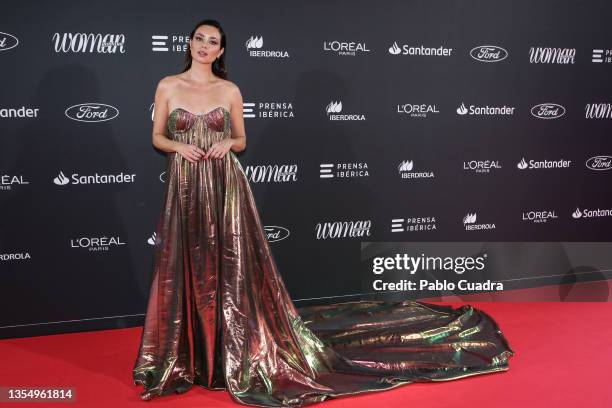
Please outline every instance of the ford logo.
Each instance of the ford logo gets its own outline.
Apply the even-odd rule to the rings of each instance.
[[[84,122],[100,122],[113,119],[119,115],[119,110],[116,108],[110,105],[99,103],[84,103],[82,104],[74,105],[66,109],[65,113],[67,117],[73,120]]]
[[[289,230],[283,227],[277,226],[265,226],[264,229],[268,242],[273,242],[283,240],[289,236]]]
[[[5,51],[16,47],[19,43],[18,39],[14,36],[10,34],[2,32],[0,32],[0,51]]]
[[[542,103],[535,106],[531,108],[531,114],[535,117],[541,119],[554,119],[559,118],[564,115],[566,111],[564,107],[558,104],[552,103]]]
[[[483,62],[498,62],[503,60],[507,58],[508,52],[503,48],[497,46],[491,45],[483,45],[474,48],[470,50],[470,56],[474,59]]]
[[[600,156],[596,156],[589,158],[586,162],[586,167],[592,170],[600,171],[612,169],[612,156],[602,155]]]

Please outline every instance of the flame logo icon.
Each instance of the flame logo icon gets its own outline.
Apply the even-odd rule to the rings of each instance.
[[[326,111],[328,114],[331,113],[338,113],[342,111],[342,104],[341,100],[340,102],[331,101],[326,107]]]
[[[246,45],[247,49],[258,48],[256,49],[262,48],[263,44],[263,37],[252,36],[246,41]]]
[[[157,238],[156,233],[155,231],[149,239],[148,237],[147,243],[150,245],[155,245],[157,241]]]
[[[582,217],[582,213],[579,209],[578,206],[575,211],[572,213],[572,217],[575,219],[581,218]]]
[[[151,113],[151,120],[154,121],[154,115],[155,103],[152,103],[149,109]]]
[[[459,106],[456,111],[458,115],[463,115],[467,114],[468,111],[466,107],[462,101],[460,108]]]
[[[520,169],[522,170],[527,168],[528,167],[527,163],[523,157],[520,162],[517,165],[518,169]]]
[[[59,175],[53,179],[54,184],[59,185],[65,185],[69,183],[69,179],[64,175],[62,171],[60,171]]]
[[[413,168],[413,162],[411,159],[410,161],[406,160],[404,161],[402,161],[398,166],[398,167],[399,172],[407,171],[411,171]]]
[[[473,214],[468,213],[465,217],[464,215],[463,222],[465,224],[471,224],[475,223],[477,218],[477,214],[475,213],[471,213]]]
[[[389,53],[393,55],[396,55],[400,53],[401,51],[400,47],[398,46],[397,42],[393,42],[395,43],[389,48]]]

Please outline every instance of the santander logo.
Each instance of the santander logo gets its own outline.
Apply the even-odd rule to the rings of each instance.
[[[395,43],[389,48],[389,53],[393,55],[396,55],[400,53],[401,52],[401,48],[398,46],[397,42],[393,42]]]
[[[64,175],[62,171],[60,171],[59,175],[53,179],[54,184],[59,185],[65,185],[69,183],[69,179]]]
[[[468,113],[468,110],[462,101],[460,108],[459,106],[456,110],[457,114],[462,115],[464,115]]]
[[[155,245],[157,241],[157,237],[156,232],[153,232],[152,236],[147,239],[147,243],[150,245]]]

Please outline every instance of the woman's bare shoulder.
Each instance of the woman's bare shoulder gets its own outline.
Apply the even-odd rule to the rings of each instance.
[[[168,75],[162,78],[161,79],[158,83],[158,87],[169,88],[175,86],[181,82],[182,80],[179,73],[175,75]]]
[[[223,82],[222,83],[225,88],[226,91],[234,92],[238,92],[240,91],[238,85],[231,81],[226,79],[222,79]]]

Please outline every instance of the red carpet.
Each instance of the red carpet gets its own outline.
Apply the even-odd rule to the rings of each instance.
[[[434,407],[612,407],[612,389],[609,376],[612,365],[612,302],[590,303],[585,302],[565,303],[548,303],[474,302],[470,304],[490,314],[499,324],[516,354],[510,361],[510,371],[470,377],[447,382],[410,384],[390,390],[330,400],[311,406],[334,408],[378,407],[382,408],[403,407],[427,408]],[[235,404],[226,391],[208,391],[196,386],[185,394],[170,396],[148,402],[140,401],[138,394],[142,387],[133,385],[130,377],[142,327],[135,328],[6,340],[0,341],[0,386],[70,386],[76,388],[76,403],[0,403],[0,407],[61,407],[114,408],[155,406],[176,408],[197,407],[238,407],[244,405]],[[457,307],[463,303],[445,303]]]

